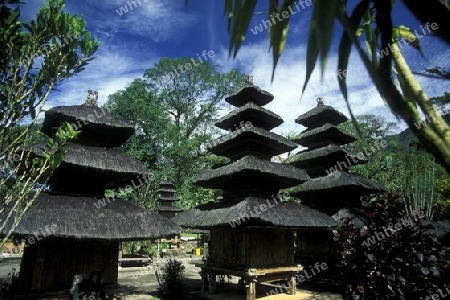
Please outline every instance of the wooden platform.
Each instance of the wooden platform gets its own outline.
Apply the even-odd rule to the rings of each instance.
[[[228,275],[240,277],[240,285],[246,287],[246,300],[256,300],[256,285],[263,282],[286,281],[289,283],[284,285],[284,288],[288,287],[288,295],[296,295],[296,276],[298,272],[302,270],[302,268],[298,266],[277,267],[271,268],[248,268],[244,269],[228,268],[222,266],[218,266],[203,264],[196,264],[196,267],[201,267],[202,287],[202,292],[208,290],[209,295],[217,292],[216,281],[216,275]],[[273,289],[278,289],[282,290],[283,289],[274,285]]]

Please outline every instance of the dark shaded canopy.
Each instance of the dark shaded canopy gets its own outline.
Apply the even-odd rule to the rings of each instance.
[[[273,100],[274,96],[270,93],[259,88],[259,87],[251,85],[252,86],[246,86],[242,88],[236,92],[225,99],[225,101],[234,106],[239,107],[243,106],[250,102],[252,102],[259,106],[263,106],[269,103]]]
[[[288,151],[292,151],[298,147],[297,144],[279,135],[257,127],[253,127],[242,131],[231,133],[226,137],[219,138],[210,150],[211,153],[221,156],[226,156],[232,160],[236,160],[246,155],[253,155],[265,159],[270,160],[272,156],[278,155]]]
[[[309,179],[309,176],[302,170],[290,165],[276,163],[261,159],[248,155],[241,159],[224,166],[213,169],[205,170],[195,179],[194,183],[200,186],[216,189],[228,189],[231,191],[246,191],[253,190],[272,193],[277,191],[281,188],[291,187]]]
[[[330,196],[330,201],[334,200],[332,195],[361,195],[359,196],[375,193],[387,192],[387,189],[382,185],[376,182],[356,174],[352,174],[345,172],[337,171],[325,176],[311,179],[306,182],[285,190],[291,195],[301,197],[307,196],[312,199],[315,195],[319,196]]]
[[[258,226],[281,227],[313,229],[321,229],[332,228],[338,224],[329,216],[308,207],[304,205],[292,202],[282,202],[278,200],[255,197],[246,197],[244,200],[236,202],[228,201],[216,203],[209,203],[197,207],[179,214],[171,220],[183,227],[202,229],[208,229],[218,226],[232,226],[231,224],[238,226],[236,222],[240,221],[242,225],[246,226],[251,225]],[[261,212],[264,204],[265,210]],[[260,210],[255,210],[256,206]]]
[[[46,116],[41,131],[47,135],[51,135],[53,128],[61,126],[62,123],[67,122],[75,126],[75,129],[81,130],[77,142],[85,144],[106,147],[116,147],[121,145],[127,141],[135,132],[134,126],[125,122],[101,108],[95,106],[77,105],[75,106],[56,106],[46,112]]]
[[[108,188],[116,188],[128,186],[136,187],[149,180],[150,171],[144,167],[141,163],[121,150],[115,149],[106,149],[78,144],[70,143],[67,148],[63,161],[55,172],[48,183],[51,184],[53,191],[63,191],[68,193],[91,194],[104,194],[104,190]],[[43,147],[38,145],[33,149],[35,154],[42,156]]]
[[[235,110],[224,116],[215,123],[215,126],[222,129],[235,131],[237,127],[241,127],[241,122],[245,123],[250,122],[253,127],[257,127],[262,128],[266,130],[270,130],[282,124],[283,122],[282,118],[276,114],[270,111],[251,102]]]
[[[341,145],[347,144],[356,141],[356,138],[342,130],[334,125],[328,123],[323,126],[311,129],[306,130],[301,133],[298,139],[294,140],[297,143],[305,147],[313,148],[322,147],[332,143],[334,144]]]
[[[286,159],[284,163],[290,164],[301,169],[303,169],[312,177],[327,175],[326,170],[331,167],[335,167],[338,162],[344,162],[349,167],[355,165],[367,163],[367,159],[361,160],[357,158],[357,154],[346,150],[334,144],[331,144],[324,147],[313,149],[304,150]],[[347,159],[350,161],[350,164],[346,163]]]
[[[56,235],[60,237],[73,238],[115,240],[143,240],[177,235],[181,232],[181,228],[171,221],[155,212],[142,208],[136,204],[119,199],[115,199],[109,202],[104,199],[105,206],[98,205],[99,198],[83,197],[73,197],[62,195],[54,195],[43,192],[38,197],[33,204],[24,215],[22,220],[13,232],[14,235],[31,235],[35,233],[41,236],[40,231],[53,224],[57,226]],[[96,202],[99,208],[95,206]]]
[[[341,124],[349,119],[346,116],[333,108],[334,107],[324,105],[322,106],[318,106],[311,110],[299,116],[295,121],[295,122],[308,128],[314,128],[322,126],[328,123],[335,125]]]

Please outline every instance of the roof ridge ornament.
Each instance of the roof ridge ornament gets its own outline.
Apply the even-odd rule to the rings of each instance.
[[[323,106],[325,106],[324,99],[320,97],[316,99],[317,103],[317,105],[318,107]]]
[[[98,107],[98,91],[94,90],[87,90],[87,94],[86,99],[84,105],[87,106],[93,106]]]
[[[249,75],[246,76],[245,83],[248,86],[254,86],[253,80],[254,78],[253,76],[249,74]]]

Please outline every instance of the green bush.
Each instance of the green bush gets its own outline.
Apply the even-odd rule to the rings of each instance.
[[[160,295],[162,299],[173,300],[180,300],[184,299],[183,282],[185,267],[181,262],[174,259],[169,259],[166,264],[162,268],[162,279],[160,285]]]

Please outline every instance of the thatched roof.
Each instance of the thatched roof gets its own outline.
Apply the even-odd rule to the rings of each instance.
[[[116,240],[141,240],[176,235],[181,232],[181,228],[169,220],[152,211],[140,207],[134,203],[116,199],[109,203],[105,199],[105,206],[97,208],[95,204],[99,205],[98,201],[102,199],[86,197],[73,197],[62,195],[52,195],[44,192],[39,195],[34,204],[30,207],[13,233],[17,235],[28,235],[41,232],[45,227],[53,224],[57,225],[56,235],[60,237],[91,239]]]
[[[250,85],[252,86],[246,86],[242,88],[230,96],[225,99],[225,101],[236,107],[240,107],[250,102],[252,102],[259,106],[263,106],[269,103],[273,100],[274,96],[268,92],[261,89],[257,86]]]
[[[331,144],[324,147],[313,149],[304,150],[286,159],[284,163],[290,164],[298,168],[303,169],[311,176],[319,176],[326,175],[326,170],[331,167],[333,167],[339,162],[345,162],[348,158],[350,162],[350,166],[367,163],[367,159],[360,160],[357,158],[357,154],[346,150],[334,144]]]
[[[274,227],[283,227],[313,229],[319,229],[332,228],[338,224],[330,217],[304,205],[292,202],[281,202],[278,200],[253,197],[248,197],[243,200],[238,202],[231,202],[207,203],[179,214],[171,220],[183,227],[202,229],[209,229],[216,226],[238,226],[236,222],[240,221],[244,226],[255,225]],[[256,206],[259,209],[255,210]]]
[[[235,131],[237,127],[241,127],[242,120],[245,123],[250,122],[253,127],[257,127],[262,128],[266,130],[270,130],[282,124],[283,122],[282,118],[273,112],[255,104],[251,102],[235,110],[224,116],[215,123],[215,126],[222,129]]]
[[[305,147],[316,148],[325,146],[329,144],[333,144],[342,145],[350,143],[356,141],[356,138],[351,135],[340,129],[334,125],[328,123],[320,127],[314,128],[309,130],[303,131],[300,135],[298,139],[294,140],[297,143]]]
[[[231,133],[226,136],[223,136],[216,140],[210,150],[211,153],[221,156],[225,156],[233,160],[235,160],[249,154],[264,158],[269,160],[273,156],[297,149],[298,145],[282,136],[257,127],[252,127],[243,131]]]
[[[366,194],[387,192],[387,189],[383,185],[356,174],[352,174],[345,172],[337,171],[325,176],[311,179],[301,184],[291,188],[285,189],[290,195],[302,197],[307,196],[312,199],[316,195],[326,195],[330,196],[330,201],[332,201],[332,195],[343,195],[350,194],[354,195],[357,194],[361,196]]]
[[[168,204],[170,205],[162,205],[159,207],[157,208],[158,212],[163,211],[179,212],[184,211],[180,208],[175,206]]]
[[[178,201],[179,199],[179,198],[172,196],[162,196],[162,195],[158,197],[158,200],[165,201]]]
[[[49,136],[54,128],[58,127],[64,122],[70,123],[78,130],[82,131],[78,138],[79,142],[85,144],[106,147],[115,147],[121,145],[134,134],[135,130],[133,126],[125,122],[101,108],[95,106],[78,105],[74,106],[60,106],[54,107],[46,112],[46,116],[41,131]]]
[[[323,125],[327,123],[337,125],[346,121],[347,121],[347,117],[341,113],[330,106],[322,105],[324,106],[318,106],[311,110],[299,116],[295,121],[295,122],[308,128],[315,128]]]
[[[139,185],[139,182],[145,182],[146,176],[150,176],[150,171],[143,166],[140,162],[124,152],[116,149],[106,149],[72,143],[70,143],[67,148],[63,162],[54,173],[49,183],[60,191],[73,192],[75,193],[94,190],[101,193],[106,188],[116,188],[131,185]],[[45,147],[41,146],[37,146],[33,149],[35,154],[40,155]]]
[[[249,189],[277,191],[281,188],[291,187],[301,182],[308,180],[309,176],[302,170],[290,165],[276,163],[260,159],[253,156],[249,155],[227,165],[214,169],[204,170],[193,182],[200,186],[216,189],[221,189],[240,190],[245,191]]]

